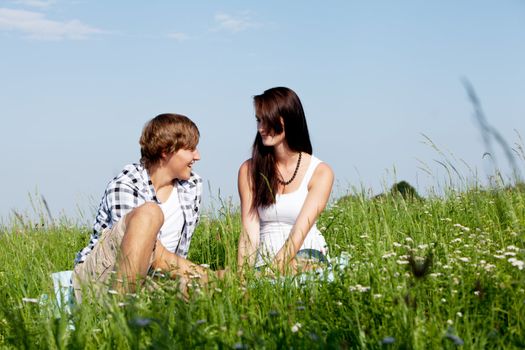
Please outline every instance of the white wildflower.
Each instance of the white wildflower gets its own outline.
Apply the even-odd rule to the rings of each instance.
[[[441,301],[442,303],[446,303],[448,301],[444,298],[442,298]]]
[[[300,323],[298,323],[294,324],[291,328],[291,331],[294,333],[298,332],[299,330],[302,326]]]
[[[452,226],[456,227],[465,232],[469,232],[470,230],[470,228],[462,225],[458,223],[459,224],[455,224]]]
[[[463,317],[463,314],[461,312],[457,312],[456,314],[458,318],[459,316],[459,318]]]
[[[426,260],[424,257],[417,256],[415,258],[414,256],[414,260],[417,262],[422,263]]]
[[[374,299],[377,299],[382,298],[382,294],[375,294],[373,295]]]
[[[512,258],[508,259],[508,263],[509,261],[512,265],[513,266],[517,267],[520,271],[521,270],[525,267],[525,265],[524,261],[519,260],[515,258]]]
[[[496,266],[492,264],[488,264],[484,266],[484,269],[487,271],[491,271],[496,268]]]
[[[467,257],[459,257],[458,260],[459,260],[466,263],[467,262],[468,262],[471,260]]]
[[[363,293],[366,292],[370,291],[371,287],[367,286],[361,286],[359,289],[359,291]]]
[[[409,242],[413,242],[413,239],[411,237],[407,237],[406,236],[405,241]]]
[[[396,263],[400,265],[405,265],[409,264],[409,261],[405,260],[396,260]]]
[[[452,320],[448,319],[447,322],[448,325],[453,325],[454,322]]]
[[[492,255],[497,259],[503,259],[506,257],[503,255]]]
[[[463,240],[462,239],[458,237],[458,238],[453,239],[450,243],[459,243]]]
[[[385,254],[381,257],[384,259],[387,259],[391,257],[396,256],[396,253],[394,252],[390,252]]]
[[[518,251],[521,250],[517,247],[513,245],[508,245],[506,249],[510,251]]]
[[[22,297],[22,301],[26,303],[38,303],[38,299],[32,298],[28,298],[24,297],[23,299]]]
[[[119,293],[115,290],[111,289],[107,291],[109,292],[108,293],[113,295],[117,295]]]
[[[516,253],[512,252],[506,252],[505,251],[504,256],[516,256]]]
[[[428,248],[428,244],[420,244],[422,245],[418,245],[418,248],[422,250],[424,250]]]
[[[370,289],[370,287],[368,286],[363,286],[359,284],[358,284],[354,286],[350,286],[349,290],[352,291],[356,291],[364,293],[364,292],[368,292]]]
[[[396,247],[400,247],[403,245],[397,242],[393,242],[393,246]]]

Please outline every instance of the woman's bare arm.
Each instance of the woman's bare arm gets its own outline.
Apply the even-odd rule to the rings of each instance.
[[[253,198],[252,189],[250,185],[249,171],[250,161],[248,160],[243,163],[240,168],[238,174],[238,189],[240,198],[242,227],[238,247],[238,268],[240,272],[244,265],[248,264],[250,267],[254,265],[258,244],[259,246],[259,235],[260,225],[257,211],[252,210],[252,204]]]
[[[325,163],[320,163],[315,170],[308,186],[308,194],[305,201],[287,240],[275,257],[273,265],[283,273],[287,269],[302,245],[306,236],[327,204],[332,188],[334,180],[334,175],[332,169]]]

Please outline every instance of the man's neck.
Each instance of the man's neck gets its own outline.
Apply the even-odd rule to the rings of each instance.
[[[157,195],[159,195],[159,192],[162,192],[164,188],[168,188],[170,193],[173,186],[173,181],[174,179],[170,177],[164,169],[158,164],[154,165],[147,169],[149,175]]]

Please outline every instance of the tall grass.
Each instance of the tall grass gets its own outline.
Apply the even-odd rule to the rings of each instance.
[[[332,282],[317,280],[305,282],[293,277],[275,280],[250,274],[243,282],[235,274],[237,240],[240,229],[240,218],[236,208],[224,202],[214,216],[203,217],[195,235],[190,251],[190,259],[217,268],[231,267],[233,273],[223,281],[216,281],[206,288],[193,286],[187,301],[180,296],[176,282],[162,279],[155,281],[161,288],[123,296],[109,294],[74,307],[71,315],[54,313],[52,298],[42,298],[42,294],[53,295],[50,272],[71,269],[75,253],[84,246],[89,236],[89,229],[56,222],[38,226],[13,224],[0,234],[0,346],[10,348],[296,348],[411,348],[422,349],[463,347],[468,348],[525,348],[525,192],[523,186],[488,188],[473,186],[465,190],[448,189],[444,196],[430,196],[424,199],[407,199],[394,194],[371,199],[362,192],[341,198],[322,214],[318,224],[329,245],[331,257],[349,256],[349,265],[341,270],[335,269]]]

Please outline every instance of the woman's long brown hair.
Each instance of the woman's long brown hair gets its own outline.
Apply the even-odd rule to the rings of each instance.
[[[312,154],[312,148],[303,107],[297,94],[291,89],[284,87],[277,87],[266,90],[263,94],[254,96],[254,104],[256,115],[268,133],[279,134],[286,130],[285,140],[292,151]],[[253,195],[252,210],[256,210],[259,207],[266,207],[275,203],[275,197],[278,187],[278,181],[274,151],[273,147],[263,146],[261,135],[257,132],[253,145],[250,170],[252,191]],[[281,116],[284,124],[284,130],[280,120]]]

